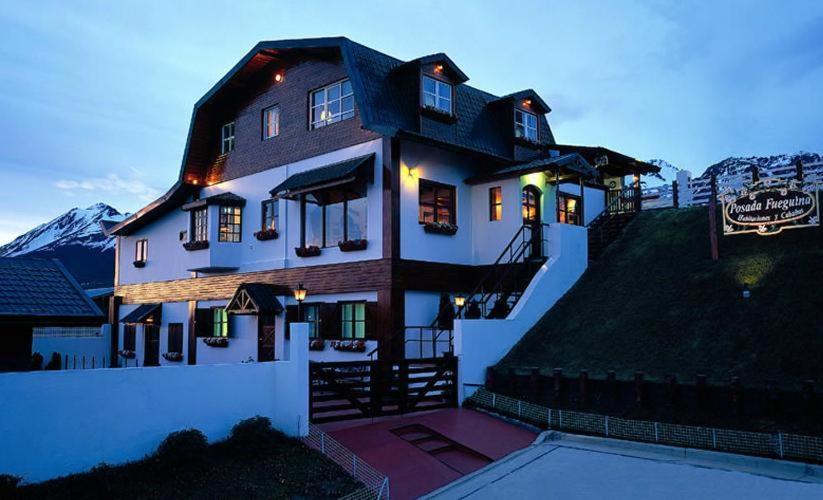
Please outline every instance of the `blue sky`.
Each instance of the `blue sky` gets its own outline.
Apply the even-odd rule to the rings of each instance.
[[[268,1],[21,2],[0,0],[0,166],[6,186],[0,199],[0,244],[74,206],[85,207],[101,200],[123,211],[134,211],[167,189],[176,180],[193,103],[259,40],[342,35],[405,60],[443,50],[468,74],[472,85],[497,94],[534,87],[554,109],[548,118],[559,142],[604,145],[642,159],[661,158],[696,172],[728,156],[775,154],[800,150],[823,151],[823,1],[665,1],[471,2],[449,1],[358,2]]]

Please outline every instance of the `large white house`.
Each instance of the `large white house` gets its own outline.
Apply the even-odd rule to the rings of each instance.
[[[550,108],[533,89],[498,97],[467,85],[468,76],[443,52],[404,62],[341,37],[258,43],[195,105],[178,181],[166,194],[122,222],[105,227],[117,240],[115,289],[109,320],[117,324],[111,350],[120,365],[186,364],[278,360],[288,352],[288,323],[299,320],[310,323],[312,359],[328,361],[411,355],[427,343],[436,342],[438,352],[451,349],[450,321],[456,310],[451,301],[469,298],[457,314],[473,317],[504,318],[514,306],[541,262],[549,256],[549,224],[587,225],[604,214],[639,206],[632,187],[655,167],[603,148],[556,144],[547,118]],[[302,287],[308,295],[299,307],[293,291]]]

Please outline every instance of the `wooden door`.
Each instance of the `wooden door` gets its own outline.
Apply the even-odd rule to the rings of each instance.
[[[258,354],[257,358],[258,362],[274,361],[274,357],[275,349],[275,323],[273,314],[260,314],[258,317]]]
[[[160,344],[159,326],[155,325],[144,325],[144,366],[159,366]]]

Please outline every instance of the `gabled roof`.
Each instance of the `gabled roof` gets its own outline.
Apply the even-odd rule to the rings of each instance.
[[[160,314],[162,310],[162,305],[158,303],[153,303],[151,304],[141,304],[134,310],[123,318],[122,318],[121,322],[125,324],[154,323],[160,324]]]
[[[226,306],[226,311],[235,314],[251,314],[270,313],[277,314],[283,311],[283,306],[277,298],[275,288],[271,285],[260,283],[244,283],[239,286],[231,299]]]
[[[0,258],[0,322],[15,321],[54,326],[84,324],[100,325],[104,320],[103,314],[62,264],[56,260],[18,258]]]
[[[596,165],[598,169],[607,171],[612,169],[616,175],[628,175],[628,170],[635,170],[641,174],[659,173],[660,167],[648,163],[609,149],[601,146],[588,146],[561,144],[554,144],[549,148],[560,152],[560,154],[577,153],[584,157],[590,164]]]
[[[466,184],[477,184],[505,178],[517,177],[531,173],[548,171],[559,174],[570,173],[574,173],[579,174],[584,177],[592,178],[597,176],[597,170],[592,167],[583,157],[575,153],[554,157],[545,157],[505,168],[486,174],[473,177],[466,180]]]
[[[530,100],[535,112],[548,113],[552,110],[545,101],[532,89],[526,89],[521,91],[520,91],[503,96],[496,100],[496,102],[510,102]]]
[[[444,53],[441,52],[417,58],[402,64],[396,69],[402,70],[408,67],[417,67],[430,64],[442,64],[444,67],[444,71],[457,83],[463,83],[469,80],[468,76]]]
[[[364,176],[373,171],[375,154],[366,155],[298,173],[291,176],[270,191],[272,197],[290,197],[316,189],[340,185],[355,181],[359,177]]]

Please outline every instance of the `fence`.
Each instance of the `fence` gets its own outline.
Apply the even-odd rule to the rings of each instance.
[[[466,401],[466,405],[492,411],[545,428],[629,440],[676,446],[805,461],[823,462],[823,438],[785,433],[765,433],[683,425],[650,421],[628,419],[593,413],[549,408],[491,392],[480,388]]]
[[[33,330],[33,338],[93,338],[102,337],[101,328],[97,327],[35,327]]]
[[[352,452],[316,426],[310,423],[308,435],[302,439],[303,443],[324,455],[337,464],[353,477],[364,485],[363,488],[343,497],[347,500],[372,499],[378,500],[390,498],[389,478],[376,470]]]

